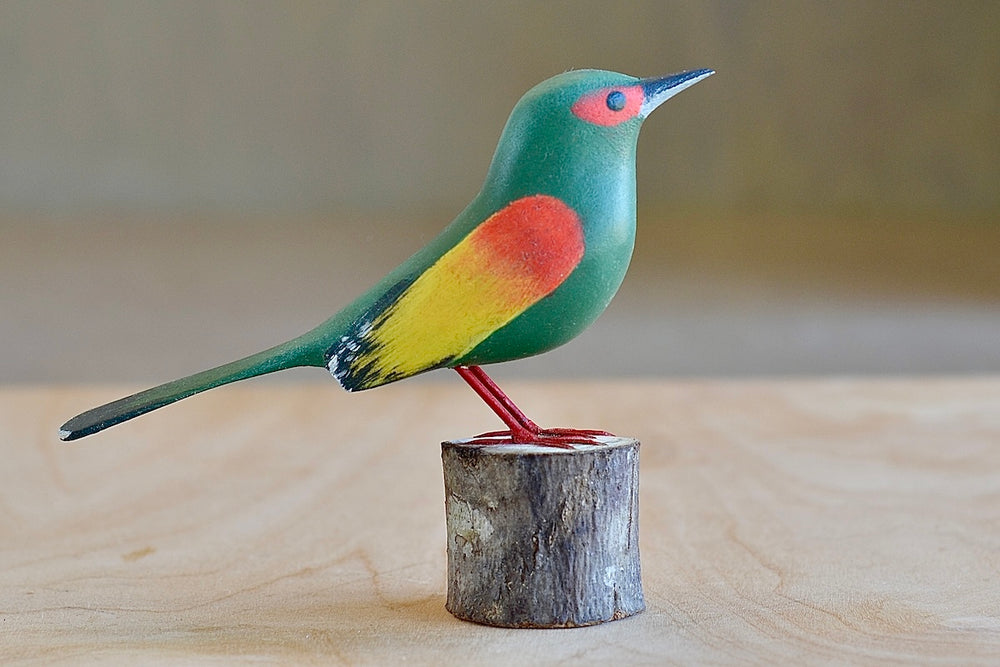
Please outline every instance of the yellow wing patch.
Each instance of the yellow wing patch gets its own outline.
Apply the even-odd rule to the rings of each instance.
[[[445,254],[399,294],[397,298],[358,331],[358,340],[345,340],[332,357],[330,369],[348,389],[364,389],[437,367],[465,354],[561,284],[581,260],[584,251],[582,226],[574,211],[554,197],[539,195],[517,200],[487,219]]]

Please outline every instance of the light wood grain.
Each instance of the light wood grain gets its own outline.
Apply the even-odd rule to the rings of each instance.
[[[66,416],[118,395],[123,388],[7,388],[0,395],[0,663],[173,662],[195,664],[256,660],[281,663],[408,664],[643,664],[736,663],[996,664],[1000,644],[1000,378],[969,379],[515,384],[508,388],[538,422],[552,426],[603,427],[641,439],[641,548],[647,612],[627,620],[578,630],[524,631],[489,628],[457,621],[445,611],[444,515],[439,442],[493,427],[492,417],[460,383],[409,383],[351,396],[327,386],[246,385],[211,392],[78,443],[58,443],[55,430]]]

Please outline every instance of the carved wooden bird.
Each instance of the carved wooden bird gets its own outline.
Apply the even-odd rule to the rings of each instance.
[[[563,446],[594,441],[601,431],[540,428],[523,414],[480,367],[539,354],[568,342],[598,318],[620,286],[631,258],[636,224],[635,153],[641,123],[655,108],[670,97],[714,73],[703,68],[663,77],[641,79],[613,72],[594,70],[569,71],[549,79],[529,90],[515,106],[504,129],[481,191],[461,213],[433,240],[352,303],[314,329],[290,341],[245,358],[143,391],[82,413],[63,424],[59,435],[64,441],[80,438],[202,391],[239,380],[294,367],[323,366],[349,391],[369,389],[434,369],[454,368],[510,429],[479,436],[482,442],[511,442]]]

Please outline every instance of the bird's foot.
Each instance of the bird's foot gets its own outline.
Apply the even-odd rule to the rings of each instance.
[[[486,432],[478,435],[468,440],[467,444],[487,445],[526,444],[566,449],[573,449],[575,445],[593,445],[600,444],[599,437],[615,437],[612,433],[601,430],[560,428],[550,429],[541,429],[536,427],[536,429],[518,429]]]
[[[500,389],[492,379],[478,366],[458,366],[454,369],[486,403],[509,428],[510,430],[486,432],[466,441],[467,444],[489,445],[512,444],[528,444],[573,450],[573,445],[593,445],[600,444],[599,437],[615,437],[609,432],[598,430],[574,429],[563,428],[551,429],[542,429],[525,415]]]

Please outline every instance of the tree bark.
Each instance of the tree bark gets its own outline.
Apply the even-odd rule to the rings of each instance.
[[[603,438],[600,445],[581,445],[572,450],[526,445],[469,445],[460,441],[444,442],[442,448],[446,500],[448,573],[447,609],[458,618],[488,625],[543,628],[585,626],[623,618],[644,610],[638,546],[638,441],[626,438]]]

